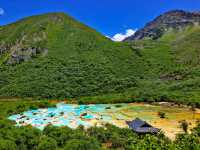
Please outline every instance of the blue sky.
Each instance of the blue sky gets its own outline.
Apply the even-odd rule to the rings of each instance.
[[[4,25],[15,21],[21,18],[28,16],[50,12],[64,12],[72,16],[78,20],[94,28],[105,35],[112,36],[118,33],[124,33],[128,29],[132,29],[134,30],[143,27],[146,23],[162,13],[174,9],[182,9],[192,11],[200,11],[200,0],[0,0],[0,18],[0,25]]]

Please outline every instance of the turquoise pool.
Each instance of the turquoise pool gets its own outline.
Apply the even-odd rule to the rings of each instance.
[[[175,138],[175,134],[181,132],[180,127],[180,120],[187,120],[193,127],[195,124],[197,119],[200,119],[200,110],[198,109],[195,115],[195,119],[193,119],[193,112],[188,108],[172,107],[161,105],[152,105],[143,103],[121,104],[107,104],[85,105],[78,105],[72,104],[58,103],[55,108],[47,108],[34,110],[30,110],[22,113],[13,115],[9,117],[9,119],[15,121],[17,126],[23,126],[30,125],[39,129],[43,130],[47,125],[62,126],[67,126],[71,128],[77,128],[80,124],[87,128],[95,125],[97,126],[101,126],[107,123],[113,124],[119,127],[128,127],[125,121],[136,119],[134,118],[138,117],[146,121],[156,127],[162,129],[167,136],[171,138]],[[166,119],[159,118],[158,112],[162,112],[166,113]]]
[[[76,128],[80,125],[82,125],[86,127],[88,127],[92,126],[98,122],[111,122],[112,118],[112,116],[104,112],[108,112],[108,107],[111,111],[111,107],[112,107],[112,111],[114,111],[121,108],[116,108],[114,104],[113,106],[103,104],[93,105],[77,105],[60,103],[54,108],[49,108],[43,109],[31,110],[24,112],[23,113],[10,116],[8,119],[12,120],[16,122],[16,126],[20,126],[31,125],[42,130],[43,130],[45,126],[50,125],[50,124],[56,126],[67,126],[71,128]]]

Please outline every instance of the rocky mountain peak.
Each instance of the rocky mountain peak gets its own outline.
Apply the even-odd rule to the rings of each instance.
[[[150,22],[145,25],[145,27],[137,31],[133,36],[129,37],[126,39],[124,40],[127,41],[138,40],[146,38],[158,39],[160,37],[167,31],[171,29],[181,29],[188,26],[192,25],[196,25],[200,24],[200,12],[189,12],[181,10],[174,10],[165,13],[157,17],[157,18]]]

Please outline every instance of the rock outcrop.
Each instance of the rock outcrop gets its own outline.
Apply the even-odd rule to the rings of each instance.
[[[42,56],[47,54],[48,53],[48,49],[44,48],[36,47],[23,47],[22,45],[18,44],[11,46],[0,46],[0,56],[3,55],[7,55],[7,56],[4,61],[3,63],[10,65],[18,64],[19,63],[28,61],[35,57],[39,56],[37,55],[42,55]]]
[[[48,53],[46,52],[49,50],[40,48],[32,47],[28,47],[30,48],[20,48],[15,51],[11,54],[11,56],[7,61],[6,63],[10,65],[17,64],[21,62],[25,62],[30,60],[40,54]]]
[[[34,35],[28,36],[25,33],[21,32],[19,37],[15,42],[7,43],[2,40],[1,42],[0,40],[0,59],[2,55],[2,57],[4,57],[0,63],[0,64],[5,63],[3,64],[13,65],[28,61],[35,57],[39,56],[43,56],[47,54],[48,50],[44,46],[40,46],[40,43],[45,41],[46,37],[46,33],[45,32],[31,33]],[[30,43],[32,44],[29,44]]]
[[[200,24],[200,12],[188,12],[181,10],[173,10],[175,11],[170,11],[161,15],[151,22],[147,24],[146,25],[145,27],[137,31],[134,35],[127,38],[123,41],[129,41],[138,40],[146,38],[157,39],[161,37],[166,31],[173,29],[179,30],[185,28],[183,27],[198,25]]]

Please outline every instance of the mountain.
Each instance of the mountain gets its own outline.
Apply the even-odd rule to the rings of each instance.
[[[48,14],[30,17],[19,21],[13,24],[1,27],[0,30],[0,50],[1,54],[7,54],[6,58],[0,62],[2,63],[11,64],[17,64],[24,61],[27,61],[34,57],[40,56],[44,56],[47,54],[53,53],[53,50],[48,49],[58,48],[56,54],[60,54],[60,58],[61,57],[66,55],[62,55],[62,51],[58,51],[61,49],[62,45],[65,49],[62,48],[63,52],[66,53],[69,48],[71,52],[75,54],[78,50],[78,49],[71,46],[74,45],[79,48],[83,47],[83,49],[89,49],[93,47],[98,41],[104,41],[107,39],[92,29],[76,21],[72,18],[62,13],[52,13]],[[68,57],[73,56],[73,54],[68,55]],[[85,47],[83,46],[88,45]]]
[[[134,72],[130,68],[131,64],[133,65],[135,57],[129,47],[123,44],[113,42],[99,33],[65,14],[61,13],[52,13],[29,17],[12,24],[0,27],[0,88],[0,96],[15,96],[55,98],[68,98],[89,95],[94,95],[111,92],[122,91],[129,87],[135,86],[135,81],[130,75]]]
[[[125,41],[139,40],[141,39],[148,38],[157,39],[161,37],[164,33],[170,30],[181,30],[186,27],[191,26],[199,25],[200,23],[200,13],[198,12],[188,12],[181,10],[173,10],[175,11],[170,11],[163,14],[158,17],[151,22],[145,25],[145,27],[139,30],[132,36],[125,39]]]
[[[23,97],[46,98],[76,98],[79,102],[100,103],[146,101],[144,102],[165,101],[170,101],[189,104],[194,103],[200,106],[200,71],[200,27],[197,25],[185,25],[183,29],[179,30],[167,30],[161,37],[156,40],[148,39],[137,40],[132,42],[126,42],[116,43],[105,37],[93,29],[79,22],[67,15],[62,13],[50,13],[47,14],[29,17],[21,20],[15,23],[0,27],[0,97]],[[173,20],[176,23],[176,16]]]

